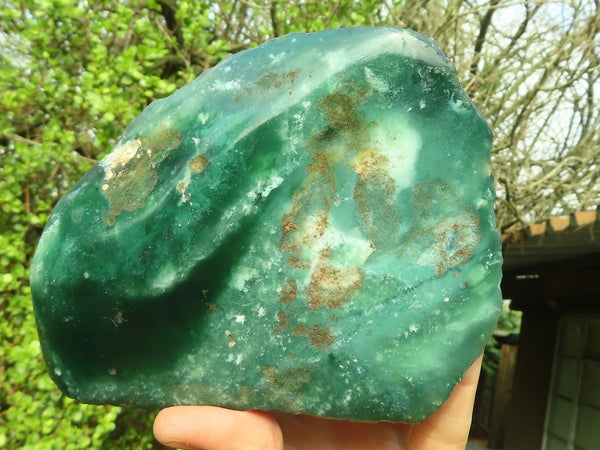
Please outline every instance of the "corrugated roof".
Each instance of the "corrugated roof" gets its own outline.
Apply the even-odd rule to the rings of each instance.
[[[577,212],[566,217],[559,217],[553,218],[543,223],[531,225],[523,231],[503,236],[504,274],[531,268],[555,267],[559,265],[567,265],[571,267],[591,267],[600,266],[600,207],[594,210]]]

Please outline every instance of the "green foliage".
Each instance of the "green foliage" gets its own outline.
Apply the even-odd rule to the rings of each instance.
[[[165,77],[162,71],[155,68],[170,54],[170,40],[155,26],[162,16],[150,12],[151,5],[144,2],[90,2],[89,7],[84,7],[84,2],[56,1],[38,1],[33,9],[30,2],[0,2],[0,343],[0,448],[63,449],[86,448],[156,448],[151,429],[154,412],[101,406],[81,405],[65,397],[56,387],[46,372],[34,322],[28,279],[28,268],[36,243],[55,202],[101,155],[110,149],[126,125],[153,99],[170,94],[183,79],[175,74]]]
[[[509,309],[509,301],[504,301],[503,308],[496,329],[496,334],[501,335],[518,334],[520,331],[522,312]],[[485,348],[482,368],[490,375],[495,374],[499,366],[501,355],[500,345],[497,339],[493,335],[488,341]]]

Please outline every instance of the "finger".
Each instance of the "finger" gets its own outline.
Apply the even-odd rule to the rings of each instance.
[[[232,450],[281,450],[283,446],[282,434],[278,424],[269,414],[258,411],[237,411],[208,406],[180,406],[163,409],[157,416],[154,423],[154,434],[157,440],[167,446],[185,449],[219,450],[223,449]]]
[[[438,410],[427,419],[414,427],[412,435],[410,448],[417,450],[445,450],[464,449],[466,445],[471,422],[473,407],[482,360],[481,355],[471,366],[464,375],[463,379],[453,390],[451,395]]]

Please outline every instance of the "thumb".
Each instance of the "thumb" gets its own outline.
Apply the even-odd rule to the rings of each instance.
[[[430,449],[443,450],[465,449],[467,442],[473,408],[482,361],[481,355],[466,372],[461,382],[455,386],[451,395],[441,407],[426,420],[414,426],[410,444],[410,449],[426,450]]]

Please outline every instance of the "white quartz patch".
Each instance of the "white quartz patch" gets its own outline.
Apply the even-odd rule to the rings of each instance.
[[[348,267],[358,266],[362,265],[374,250],[366,236],[361,236],[358,230],[353,234],[339,229],[328,218],[328,226],[322,231],[322,218],[319,214],[308,216],[306,220],[299,224],[299,234],[306,237],[315,236],[311,243],[310,248],[312,254],[316,255],[325,249],[334,249],[344,246],[344,256],[343,260],[337,261],[340,265]],[[312,257],[313,264],[316,264],[318,258]]]
[[[365,77],[367,81],[376,91],[383,92],[388,92],[390,89],[388,83],[383,79],[377,76],[372,70],[367,67],[364,68]]]
[[[105,170],[105,181],[111,180],[115,175],[114,170],[124,166],[135,156],[142,145],[141,139],[133,139],[135,140],[130,140],[116,147],[104,158],[98,163]]]
[[[237,80],[232,80],[224,82],[218,79],[216,79],[212,87],[214,90],[219,91],[236,91],[240,90],[241,85],[239,81]]]
[[[283,178],[277,175],[273,175],[264,182],[262,180],[258,183],[256,187],[248,192],[247,196],[253,199],[257,198],[259,195],[264,198],[268,196],[271,192],[282,184],[284,180]]]
[[[246,291],[246,283],[258,276],[258,270],[252,267],[246,266],[239,266],[232,275],[231,283],[234,288],[240,291]]]
[[[172,286],[174,282],[178,279],[178,275],[177,271],[173,266],[169,264],[165,264],[158,273],[155,277],[152,283],[152,288],[157,291],[161,292],[167,289]]]
[[[236,315],[235,318],[235,322],[243,325],[244,324],[246,320],[246,316],[244,315]]]
[[[399,191],[410,187],[414,184],[415,167],[422,144],[422,140],[420,135],[417,130],[407,124],[403,116],[389,114],[378,121],[378,126],[374,127],[370,130],[371,137],[380,155],[384,156],[389,162],[387,165],[388,175],[395,181],[396,189]]]

